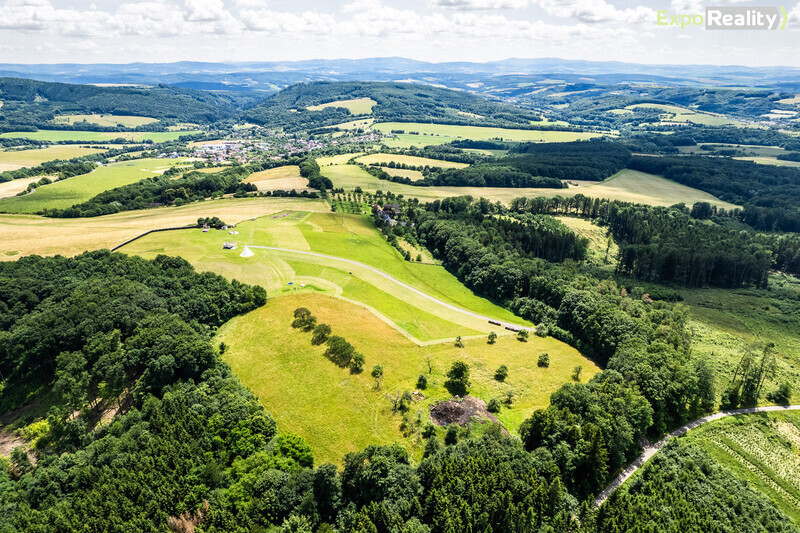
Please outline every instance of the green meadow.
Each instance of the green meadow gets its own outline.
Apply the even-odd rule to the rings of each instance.
[[[495,345],[489,345],[484,336],[464,340],[464,348],[459,348],[448,342],[422,346],[416,345],[364,308],[336,298],[308,292],[272,299],[262,308],[232,320],[220,329],[215,340],[226,344],[225,359],[240,378],[276,419],[280,430],[301,434],[311,446],[318,461],[339,464],[346,453],[359,450],[370,444],[387,444],[398,442],[419,460],[424,443],[418,432],[428,419],[428,404],[451,397],[443,386],[446,371],[455,360],[463,360],[471,366],[471,395],[487,401],[513,393],[512,405],[503,407],[497,417],[513,435],[534,409],[548,406],[550,394],[569,381],[572,368],[582,364],[587,381],[599,369],[570,346],[553,339],[533,337],[526,344],[511,336],[500,336]],[[306,306],[323,323],[330,324],[333,334],[345,337],[365,358],[365,373],[354,374],[335,365],[323,356],[324,346],[311,346],[311,334],[291,328],[293,309]],[[415,390],[417,379],[422,373],[428,378],[428,387],[415,397],[404,425],[402,415],[392,412],[389,396]],[[378,390],[368,371],[377,364],[384,365],[385,376]],[[494,380],[494,372],[503,363],[510,370],[504,383]],[[550,354],[551,364],[548,369],[537,367],[538,353]]]
[[[460,138],[476,140],[486,140],[501,139],[507,141],[554,142],[564,142],[601,137],[599,133],[516,129],[492,127],[449,125],[442,124],[385,122],[372,124],[371,128],[388,134],[393,130],[403,130],[405,135],[415,137],[413,144],[443,144]],[[413,140],[400,136],[400,140],[411,142]]]
[[[420,343],[488,333],[492,328],[487,321],[446,307],[450,305],[494,319],[528,325],[508,311],[476,296],[441,266],[406,261],[371,224],[367,216],[324,213],[286,212],[237,225],[238,236],[216,230],[206,233],[196,230],[151,234],[124,247],[121,251],[150,258],[162,253],[183,256],[201,271],[213,271],[240,281],[265,286],[272,295],[304,293],[322,293],[358,303],[413,341]],[[372,267],[438,300],[424,298],[367,267]],[[252,249],[253,257],[239,256],[245,245],[266,246],[285,250]],[[224,241],[235,241],[240,247],[236,250],[222,250]],[[331,257],[322,257],[299,253],[311,251]],[[347,263],[336,258],[352,260],[362,264]]]
[[[63,209],[88,200],[100,193],[110,189],[137,182],[148,177],[152,177],[170,166],[182,163],[182,160],[142,159],[117,163],[98,168],[89,173],[39,187],[33,192],[25,195],[0,200],[0,212],[11,213],[36,213],[46,209]]]

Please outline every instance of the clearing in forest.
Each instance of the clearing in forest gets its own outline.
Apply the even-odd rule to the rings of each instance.
[[[376,101],[368,97],[356,99],[340,100],[313,106],[308,106],[306,109],[310,111],[320,111],[327,108],[344,108],[350,111],[354,115],[366,115],[371,113],[373,108],[377,103]]]
[[[512,435],[533,410],[548,406],[550,394],[569,381],[573,368],[582,364],[586,381],[599,369],[576,350],[556,339],[532,337],[526,344],[511,336],[500,336],[495,345],[488,345],[485,336],[464,340],[464,348],[458,348],[451,342],[419,347],[364,308],[337,298],[308,292],[270,299],[266,306],[232,320],[221,328],[214,342],[225,342],[227,348],[224,357],[239,377],[276,419],[280,430],[301,434],[311,446],[317,461],[339,464],[346,453],[359,450],[370,444],[401,443],[419,460],[424,443],[419,432],[428,419],[428,404],[451,397],[444,387],[447,371],[454,361],[463,360],[470,365],[471,395],[488,402],[492,397],[502,401],[512,392],[512,405],[503,407],[496,416]],[[325,346],[311,346],[311,334],[292,328],[293,310],[305,306],[316,316],[318,322],[330,325],[334,335],[344,336],[365,358],[364,372],[355,375],[337,366],[324,356]],[[402,415],[393,411],[389,397],[415,390],[419,375],[426,375],[427,386],[411,403],[405,431],[401,429]],[[377,390],[369,369],[378,364],[384,366],[384,378]],[[502,364],[507,365],[509,373],[504,383],[494,380],[494,372]],[[551,363],[549,368],[537,367],[537,356],[549,352]]]

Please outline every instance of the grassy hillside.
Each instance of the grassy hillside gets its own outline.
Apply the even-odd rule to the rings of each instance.
[[[48,209],[63,209],[86,201],[100,193],[111,189],[140,181],[175,165],[184,163],[180,160],[143,159],[118,163],[98,168],[88,174],[81,175],[40,187],[33,192],[24,196],[11,198],[0,201],[0,212],[11,213],[36,213]]]
[[[319,213],[287,212],[240,224],[236,229],[240,234],[233,236],[224,231],[215,231],[205,234],[197,230],[151,234],[120,249],[125,252],[150,257],[163,253],[182,256],[202,271],[211,271],[245,282],[263,285],[273,295],[304,293],[323,293],[355,302],[366,307],[401,333],[419,343],[489,332],[493,328],[485,320],[472,317],[420,296],[363,266],[343,262],[334,258],[350,259],[377,269],[431,296],[451,305],[500,320],[525,324],[510,312],[474,295],[442,267],[405,261],[372,226],[366,216]],[[265,250],[253,248],[254,257],[240,258],[240,251],[246,244],[282,248],[290,251]],[[222,243],[228,239],[240,244],[239,250],[222,250]],[[291,252],[291,250],[321,253],[332,257],[321,257]]]
[[[533,338],[527,343],[521,343],[511,336],[500,337],[496,345],[487,345],[485,337],[464,340],[464,349],[445,342],[420,348],[366,310],[350,303],[316,294],[307,293],[271,299],[265,307],[231,322],[221,329],[214,341],[228,345],[224,358],[276,419],[280,430],[298,433],[310,443],[318,460],[339,463],[345,453],[358,450],[370,444],[387,444],[398,441],[419,459],[423,442],[419,436],[419,428],[401,431],[401,414],[393,414],[386,395],[414,389],[419,374],[428,376],[428,388],[422,391],[424,398],[412,403],[409,419],[428,420],[428,405],[436,400],[450,397],[443,385],[446,371],[455,359],[465,360],[471,367],[472,395],[483,399],[500,398],[508,391],[516,393],[511,407],[502,409],[498,417],[511,433],[535,408],[547,406],[550,394],[569,380],[573,367],[583,365],[586,379],[599,370],[574,349],[554,339]],[[311,335],[292,328],[292,311],[298,307],[308,307],[321,323],[330,324],[334,333],[349,340],[366,358],[366,372],[353,374],[336,366],[323,356],[324,347],[310,345]],[[385,379],[378,391],[368,372],[376,363],[385,366]],[[496,367],[506,364],[510,373],[505,383],[497,382],[493,377]],[[538,353],[550,353],[551,367],[541,368],[536,365]],[[432,372],[428,374],[426,357],[431,358]]]
[[[0,171],[13,170],[24,167],[31,167],[39,165],[44,162],[51,161],[57,159],[71,159],[77,157],[99,153],[105,150],[97,148],[90,148],[72,145],[62,145],[60,146],[49,146],[45,148],[39,148],[20,150],[15,149],[0,151]]]
[[[255,198],[239,199],[231,198],[187,204],[183,206],[124,212],[99,217],[72,219],[54,219],[31,215],[0,214],[0,261],[16,260],[20,257],[36,254],[73,256],[87,250],[110,248],[152,229],[184,226],[196,223],[199,217],[218,217],[228,223],[236,223],[288,209],[325,212],[330,208],[320,201],[297,198]]]

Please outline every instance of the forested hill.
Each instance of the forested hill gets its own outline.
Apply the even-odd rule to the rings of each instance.
[[[209,123],[235,115],[238,109],[232,95],[175,88],[166,86],[150,87],[105,87],[45,82],[19,78],[0,78],[0,99],[3,103],[0,113],[0,128],[9,131],[13,129],[41,127],[59,113],[111,113],[117,115],[132,115],[199,123]]]
[[[527,126],[533,121],[539,121],[540,117],[532,112],[490,101],[470,93],[422,85],[403,83],[362,82],[316,82],[295,85],[269,97],[263,102],[245,112],[246,119],[261,124],[295,130],[300,127],[327,126],[351,120],[355,115],[343,107],[327,107],[320,110],[310,110],[306,108],[327,103],[370,98],[377,103],[372,108],[370,116],[378,120],[415,122],[417,121],[506,126]]]

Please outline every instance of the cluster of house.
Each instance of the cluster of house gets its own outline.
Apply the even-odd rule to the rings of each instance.
[[[396,217],[402,214],[399,204],[387,204],[381,207],[379,204],[372,204],[375,214],[386,224],[393,227],[399,224],[401,227],[405,227],[408,223],[404,221],[397,221]],[[415,226],[412,222],[411,227]]]

